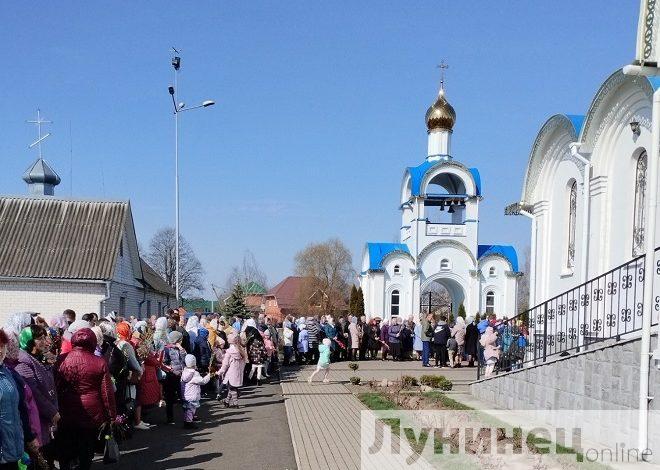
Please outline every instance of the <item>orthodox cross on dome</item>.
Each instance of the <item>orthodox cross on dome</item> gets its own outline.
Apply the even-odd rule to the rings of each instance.
[[[444,91],[445,71],[445,70],[449,68],[449,66],[443,59],[439,65],[437,65],[437,68],[440,69],[441,73],[440,89],[440,93]]]
[[[52,134],[48,133],[42,136],[42,125],[52,123],[52,121],[43,119],[40,112],[40,109],[37,109],[37,120],[27,120],[26,122],[31,124],[35,124],[37,128],[37,140],[28,146],[28,148],[33,148],[34,146],[38,146],[38,154],[40,160],[42,157],[42,142]]]

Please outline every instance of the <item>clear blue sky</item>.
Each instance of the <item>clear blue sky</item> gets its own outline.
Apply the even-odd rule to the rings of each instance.
[[[172,82],[169,46],[181,49],[180,98],[190,105],[211,97],[218,105],[181,116],[182,231],[202,260],[210,281],[223,284],[231,266],[240,262],[244,249],[251,249],[273,285],[292,272],[294,254],[308,243],[339,236],[353,252],[357,268],[365,241],[394,241],[401,220],[397,207],[403,168],[424,161],[426,148],[424,113],[437,92],[439,76],[436,66],[443,57],[450,64],[446,94],[458,113],[452,142],[455,159],[480,169],[483,182],[480,243],[512,243],[521,251],[529,245],[529,221],[502,215],[505,204],[519,200],[524,170],[534,136],[546,118],[558,112],[584,114],[601,83],[611,72],[633,59],[639,1],[483,1],[387,2],[2,2],[2,58],[1,89],[0,194],[26,194],[21,175],[37,154],[26,149],[36,131],[24,122],[34,116],[37,106],[54,122],[44,155],[64,180],[56,193],[78,197],[131,199],[139,241],[145,248],[156,229],[173,224],[173,121],[167,87]]]

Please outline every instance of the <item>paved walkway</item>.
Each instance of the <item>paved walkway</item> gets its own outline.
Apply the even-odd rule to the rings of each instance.
[[[467,383],[476,377],[476,369],[440,369],[424,368],[417,362],[397,362],[363,361],[356,372],[349,369],[346,362],[332,364],[332,370],[330,374],[331,384],[322,384],[318,375],[314,383],[308,384],[306,380],[316,366],[293,367],[282,369],[282,386],[298,470],[319,470],[340,468],[348,470],[357,469],[383,469],[411,468],[398,456],[391,456],[385,460],[361,449],[361,413],[369,410],[349,391],[345,384],[350,376],[359,376],[364,380],[396,380],[402,375],[418,376],[425,374],[444,375],[459,383]],[[415,464],[415,468],[430,468],[426,462],[420,460]],[[376,441],[382,439],[382,435],[376,435]],[[401,447],[405,449],[405,443],[400,442]]]
[[[109,469],[136,469],[142,467],[152,469],[202,469],[239,468],[283,470],[296,468],[296,464],[280,384],[276,381],[259,387],[243,386],[240,402],[243,407],[236,409],[223,409],[215,400],[203,401],[199,414],[202,421],[198,430],[191,431],[182,429],[182,417],[180,408],[175,416],[178,424],[164,425],[164,409],[155,409],[145,416],[145,421],[158,425],[149,431],[136,431],[133,438],[121,446],[122,454],[119,464],[103,466]]]

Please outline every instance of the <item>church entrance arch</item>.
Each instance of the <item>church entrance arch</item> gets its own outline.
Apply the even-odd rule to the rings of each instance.
[[[421,312],[425,313],[444,314],[448,316],[450,313],[457,317],[459,307],[465,300],[465,291],[461,283],[454,279],[440,276],[429,279],[422,285],[420,299],[420,306]]]

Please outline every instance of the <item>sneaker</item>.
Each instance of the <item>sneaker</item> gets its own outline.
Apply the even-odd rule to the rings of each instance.
[[[144,430],[148,430],[152,427],[151,426],[143,421],[136,425],[134,425],[134,429]]]
[[[330,383],[329,379],[323,379],[323,383]]]
[[[168,425],[175,424],[175,421],[173,420],[169,420],[164,423]]]

